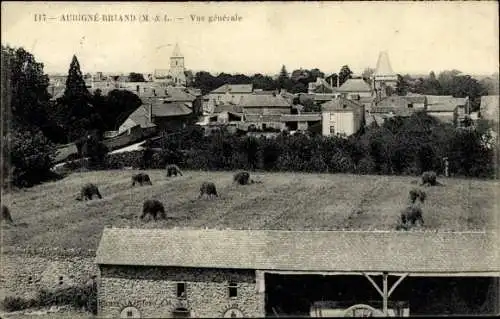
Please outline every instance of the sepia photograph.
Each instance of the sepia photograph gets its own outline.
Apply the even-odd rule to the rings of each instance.
[[[338,1],[168,2],[2,1],[1,6],[1,120],[0,319],[93,318],[191,318],[500,316],[500,178],[499,1]]]

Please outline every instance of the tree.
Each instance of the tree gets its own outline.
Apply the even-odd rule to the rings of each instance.
[[[91,104],[92,96],[88,90],[84,81],[77,57],[74,54],[73,56],[68,73],[64,94],[59,103],[59,107],[63,117],[62,124],[68,132],[68,138],[72,141],[81,137],[87,135],[87,131],[94,128],[91,119],[91,115],[94,111]]]
[[[353,77],[352,76],[353,72],[350,69],[348,65],[343,65],[339,73],[339,87],[349,79]]]
[[[277,80],[277,86],[279,90],[283,89],[290,90],[292,86],[292,83],[286,68],[285,65],[283,65],[280,71],[280,73]]]
[[[409,90],[409,85],[407,81],[404,77],[399,74],[397,76],[398,78],[396,86],[396,94],[400,96],[406,96]]]
[[[362,73],[362,77],[367,83],[371,85],[372,79],[372,77],[375,71],[375,69],[368,67],[367,69],[366,67]]]
[[[132,72],[128,74],[128,80],[131,82],[146,82],[146,81],[142,73],[138,73]]]

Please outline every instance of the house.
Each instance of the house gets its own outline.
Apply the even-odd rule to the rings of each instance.
[[[308,93],[311,94],[331,94],[335,93],[335,88],[333,87],[333,83],[328,83],[325,79],[318,77],[316,80],[316,82],[312,82],[308,83]]]
[[[286,127],[289,131],[307,131],[316,126],[320,126],[322,117],[320,113],[314,113],[310,113],[288,114],[282,114],[280,120],[280,121],[284,123]]]
[[[246,125],[262,130],[270,129],[283,130],[285,126],[281,119],[281,114],[291,114],[291,103],[286,99],[279,95],[268,95],[251,94],[242,96],[238,105],[243,110],[243,119]]]
[[[428,114],[433,116],[439,119],[444,122],[452,123],[456,123],[470,113],[470,104],[468,98],[456,98],[452,96],[446,96],[426,95],[427,105],[426,109]]]
[[[388,96],[381,99],[375,102],[375,107],[378,107],[380,111],[381,108],[394,109],[412,109],[416,111],[422,111],[426,109],[426,96],[403,96],[391,95],[393,96]]]
[[[104,228],[94,261],[99,268],[98,301],[98,316],[104,318],[208,317],[212,318],[233,317],[301,316],[309,315],[312,310],[318,311],[337,310],[344,316],[352,316],[355,309],[369,316],[388,316],[432,313],[463,314],[459,305],[453,302],[454,292],[450,293],[450,285],[467,292],[461,295],[465,302],[480,303],[498,313],[500,261],[496,252],[496,234],[489,232],[434,232],[358,231],[317,231],[169,229]],[[430,288],[438,290],[432,292],[433,298],[426,298]],[[489,290],[492,299],[485,297],[485,290]],[[336,300],[345,305],[332,305]],[[330,304],[318,305],[319,300]]]
[[[350,99],[356,99],[359,97],[372,97],[372,90],[370,86],[364,79],[360,78],[353,78],[349,79],[345,82],[337,89],[337,93],[339,93],[342,97]]]
[[[341,97],[339,97],[321,105],[322,131],[322,136],[329,136],[339,134],[344,134],[348,136],[356,133],[363,127],[365,115],[364,106],[352,100]]]
[[[241,97],[252,94],[253,92],[253,84],[225,84],[220,87],[210,92],[203,97],[203,108],[204,112],[209,113],[213,112],[215,105],[222,103],[230,103],[239,104]]]
[[[494,122],[494,126],[498,133],[498,127],[500,120],[500,95],[490,95],[488,96],[482,96],[480,104],[480,118],[488,120]]]

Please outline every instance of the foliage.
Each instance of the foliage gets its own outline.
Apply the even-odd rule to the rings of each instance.
[[[131,82],[144,82],[146,81],[142,73],[138,73],[132,72],[128,74],[128,80]]]
[[[341,85],[347,81],[347,80],[351,78],[353,73],[350,69],[348,65],[344,65],[341,69],[338,76],[339,76],[339,86],[343,86]]]
[[[2,301],[2,307],[5,311],[10,312],[12,312],[26,309],[32,307],[36,304],[36,300],[28,300],[20,297],[14,296],[6,296]]]

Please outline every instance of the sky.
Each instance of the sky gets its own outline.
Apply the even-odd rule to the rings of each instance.
[[[169,68],[169,58],[177,42],[184,57],[186,68],[195,71],[204,70],[214,73],[277,74],[283,64],[290,71],[300,68],[318,68],[326,73],[338,72],[346,63],[355,74],[361,74],[366,67],[375,68],[379,52],[387,51],[394,71],[403,74],[428,74],[430,70],[438,71],[454,69],[470,74],[491,74],[499,70],[498,1],[466,2],[333,2],[320,2],[189,3],[123,2],[1,2],[1,44],[24,48],[33,54],[38,61],[43,62],[47,73],[67,73],[73,54],[77,55],[83,72],[152,73],[154,69]],[[98,21],[64,21],[68,14],[97,16]],[[208,16],[240,16],[240,21],[226,22],[208,22]],[[129,15],[129,21],[103,21],[105,15]],[[46,21],[35,21],[36,14],[45,14]],[[194,15],[206,17],[204,21],[192,22]],[[143,15],[148,15],[148,22],[144,21]],[[165,15],[172,21],[164,21]],[[154,21],[156,14],[161,20]]]

